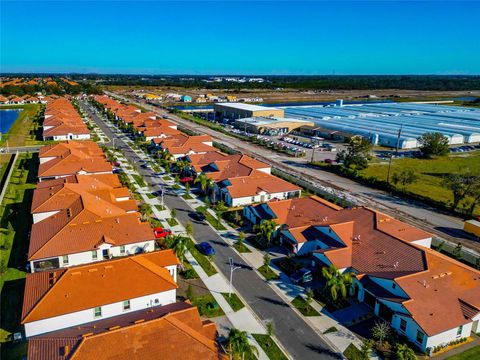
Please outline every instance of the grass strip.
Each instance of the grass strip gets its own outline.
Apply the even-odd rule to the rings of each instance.
[[[251,334],[266,354],[270,360],[288,360],[287,356],[283,352],[278,346],[276,342],[269,335],[263,334]]]
[[[202,268],[208,276],[211,276],[217,273],[217,271],[208,258],[199,251],[196,247],[194,241],[189,238],[188,237],[187,243],[187,247],[190,252],[197,262]]]
[[[257,269],[267,281],[278,279],[279,277],[270,267],[263,265]]]
[[[225,315],[225,314],[219,305],[211,294],[206,295],[193,297],[192,301],[193,305],[197,307],[200,315],[205,316],[209,318],[212,318]]]
[[[315,310],[312,306],[307,303],[307,301],[300,296],[296,296],[298,297],[294,298],[292,302],[291,302],[293,306],[299,310],[304,316],[321,316],[319,312]]]
[[[241,309],[245,306],[239,297],[234,293],[233,292],[229,295],[228,291],[227,293],[222,293],[222,295],[235,312]]]

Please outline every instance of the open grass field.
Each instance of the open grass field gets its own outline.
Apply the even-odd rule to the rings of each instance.
[[[1,106],[1,109],[24,109],[11,127],[8,133],[3,135],[0,144],[4,144],[8,138],[9,146],[16,146],[35,145],[39,143],[38,138],[40,129],[34,120],[35,120],[37,112],[41,109],[41,105],[37,104],[28,104],[24,105]]]
[[[30,206],[34,188],[36,183],[37,163],[36,155],[22,154],[17,161],[4,198],[0,208],[0,257],[1,261],[0,278],[1,315],[0,328],[0,342],[4,343],[13,332],[21,331],[20,319],[25,281],[26,254],[28,250],[28,235],[31,225]],[[15,359],[26,355],[26,348],[23,344],[13,345],[2,345],[2,358]]]
[[[447,360],[467,360],[480,359],[480,345],[478,345],[465,351],[461,353],[447,358]]]
[[[393,159],[390,176],[405,169],[412,169],[418,177],[414,183],[406,186],[406,191],[446,203],[451,204],[453,198],[450,190],[443,188],[441,184],[444,176],[448,174],[463,174],[469,172],[476,174],[480,174],[480,151],[476,151],[469,153],[453,154],[449,156],[429,160],[425,159],[413,159],[409,158]],[[371,176],[381,180],[386,180],[388,169],[388,161],[379,162],[375,161],[365,170],[361,171],[362,175],[369,177]],[[470,198],[466,198],[459,204],[459,210],[464,206],[468,206],[471,200]],[[480,205],[476,206],[475,213],[480,214]]]

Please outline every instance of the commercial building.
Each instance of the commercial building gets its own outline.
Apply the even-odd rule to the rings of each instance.
[[[333,106],[292,106],[283,108],[287,116],[307,120],[322,128],[362,136],[370,139],[373,144],[396,148],[398,138],[398,146],[402,149],[414,148],[419,147],[418,138],[428,132],[440,132],[446,137],[451,145],[467,143],[480,143],[480,109],[444,105],[409,103],[380,103],[375,104]],[[397,137],[400,130],[400,138]]]
[[[282,135],[290,132],[303,126],[313,126],[314,122],[292,118],[276,117],[262,117],[252,117],[240,119],[234,121],[234,127],[247,132],[256,134],[277,135]]]
[[[233,121],[237,119],[249,118],[254,117],[284,117],[284,110],[272,107],[268,107],[248,104],[242,103],[236,103],[218,103],[214,104],[215,119],[220,120],[224,120]]]

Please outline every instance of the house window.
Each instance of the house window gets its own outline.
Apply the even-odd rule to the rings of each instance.
[[[419,330],[417,330],[416,341],[417,343],[422,344],[423,344],[424,336],[425,336],[423,332]]]
[[[123,308],[124,312],[126,310],[130,310],[130,300],[125,300],[127,301],[123,301]]]
[[[392,289],[396,289],[396,284],[394,283],[392,283]]]
[[[93,250],[92,253],[92,260],[97,260],[98,256],[97,250]]]
[[[458,327],[457,332],[457,336],[461,336],[463,329],[463,325],[462,325]]]
[[[406,331],[406,328],[407,324],[406,320],[402,319],[400,319],[400,330],[404,332]]]
[[[253,202],[255,202],[255,198],[253,195],[251,198],[252,203]]]
[[[69,264],[69,260],[68,255],[64,255],[62,258],[62,262],[64,266],[67,266]]]
[[[125,246],[121,245],[123,246],[120,246],[120,252],[121,254],[125,254]]]
[[[155,301],[155,304],[159,304],[159,299],[157,299],[159,298],[155,299],[154,303]]]
[[[94,317],[97,318],[102,316],[102,311],[101,307],[95,307],[94,312]]]

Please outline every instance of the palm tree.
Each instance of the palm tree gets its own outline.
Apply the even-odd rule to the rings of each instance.
[[[178,235],[174,235],[172,240],[173,244],[172,249],[181,262],[181,266],[183,267],[183,263],[185,258],[185,253],[187,249],[186,242],[186,238],[182,236]]]
[[[258,227],[263,238],[266,239],[268,244],[270,243],[272,237],[274,232],[276,229],[277,225],[274,220],[264,220],[260,225],[259,227]]]
[[[248,338],[247,332],[238,330],[239,329],[232,328],[229,333],[227,340],[227,345],[229,349],[229,356],[230,360],[236,358],[241,357],[242,360],[244,359],[245,355],[258,355],[258,349],[254,346],[250,345]]]
[[[206,191],[208,187],[209,180],[210,180],[205,173],[201,173],[195,178],[194,182],[195,184],[199,183],[200,185],[200,187],[203,193],[206,194]]]
[[[374,339],[378,340],[378,341],[381,347],[382,346],[384,341],[388,336],[390,332],[390,328],[387,322],[383,321],[378,321],[372,329],[372,334]]]
[[[181,175],[184,176],[186,173],[191,167],[191,165],[189,161],[185,160],[180,160],[176,162],[176,165],[179,170]]]
[[[332,265],[333,266],[327,267],[322,267],[322,273],[323,277],[327,280],[326,286],[329,290],[330,295],[333,300],[337,300],[340,293],[341,299],[347,298],[347,291],[348,287],[352,284],[353,278],[353,274],[349,273],[340,273],[336,267]]]

